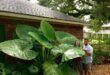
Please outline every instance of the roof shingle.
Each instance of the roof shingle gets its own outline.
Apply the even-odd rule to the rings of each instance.
[[[60,12],[56,11],[50,9],[39,5],[35,3],[33,3],[27,0],[0,0],[0,12],[12,12],[13,13],[22,14],[34,16],[44,17],[48,18],[57,19],[68,21],[72,21],[76,22],[85,23],[85,22],[77,18],[64,14]]]

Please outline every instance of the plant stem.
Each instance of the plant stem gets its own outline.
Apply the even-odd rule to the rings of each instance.
[[[3,71],[2,75],[6,75],[4,68]]]
[[[50,50],[47,50],[46,57],[47,55],[47,60],[49,58]]]
[[[42,47],[42,53],[43,61],[45,61],[45,47]]]

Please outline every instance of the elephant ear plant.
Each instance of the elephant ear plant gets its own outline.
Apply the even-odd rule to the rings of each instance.
[[[16,39],[5,41],[1,43],[0,44],[0,50],[1,52],[6,54],[12,57],[19,59],[28,61],[32,60],[34,62],[29,66],[27,71],[30,72],[29,75],[77,75],[77,72],[69,66],[68,62],[72,62],[70,60],[80,57],[82,57],[84,54],[84,52],[79,48],[74,47],[73,44],[77,38],[74,36],[66,32],[59,31],[55,31],[53,27],[47,22],[43,20],[44,21],[41,21],[40,27],[38,29],[34,27],[28,25],[18,24],[16,28],[16,33],[18,37],[18,39]],[[4,73],[4,69],[2,66],[0,73],[1,71],[1,75],[27,75],[29,74],[25,74],[26,70],[23,74],[20,70],[19,72],[15,70],[14,70],[10,72]],[[12,67],[14,67],[13,65]],[[25,67],[24,69],[26,69]]]

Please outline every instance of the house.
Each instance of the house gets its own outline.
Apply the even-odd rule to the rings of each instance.
[[[29,0],[0,0],[0,40],[2,41],[8,39],[12,39],[12,37],[14,33],[17,23],[26,24],[27,24],[37,27],[39,26],[41,20],[45,20],[51,23],[56,30],[69,32],[70,33],[77,37],[77,38],[82,39],[83,37],[83,26],[87,24],[83,21],[79,19],[62,13],[57,11],[54,11],[48,8],[41,6],[36,3],[32,2]]]
[[[101,30],[100,30],[97,32],[96,32],[92,30],[87,26],[84,26],[84,34],[83,32],[84,36],[85,37],[93,37],[91,38],[95,37],[93,38],[98,38],[98,36],[103,39],[108,38],[110,38],[110,23],[106,24],[103,24],[101,28]]]
[[[101,29],[98,33],[102,34],[106,34],[110,35],[110,23],[109,23],[105,25],[102,25],[102,31]]]

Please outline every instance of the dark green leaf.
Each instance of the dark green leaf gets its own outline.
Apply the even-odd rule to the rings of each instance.
[[[42,22],[41,20],[41,25],[40,26],[41,30],[45,36],[49,41],[53,41],[56,40],[55,32],[53,27],[47,22],[43,20]]]
[[[77,38],[71,34],[66,32],[61,31],[57,31],[56,33],[56,37],[59,42],[61,43],[72,44],[73,46],[74,41],[78,39]]]
[[[32,43],[29,42],[24,40],[16,39],[15,40],[11,40],[0,43],[0,47],[1,51],[11,56],[21,59],[27,60],[31,60],[35,58],[36,58],[37,54],[35,51],[29,49],[33,48],[32,47]]]
[[[37,32],[37,29],[34,27],[27,25],[22,24],[18,24],[16,28],[16,32],[17,36],[21,39],[25,39],[29,40],[32,39],[28,34],[28,32]]]
[[[37,33],[33,32],[29,32],[30,37],[31,36],[42,45],[47,48],[52,48],[52,44],[50,44],[48,40],[41,34],[36,32]]]

